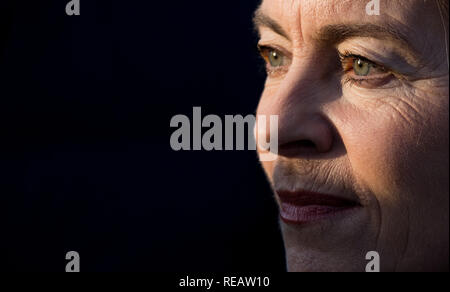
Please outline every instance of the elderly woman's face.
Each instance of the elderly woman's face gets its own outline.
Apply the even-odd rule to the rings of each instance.
[[[447,270],[449,241],[449,91],[448,64],[445,33],[446,24],[435,1],[414,0],[381,1],[380,15],[366,15],[366,6],[369,0],[264,0],[255,18],[261,37],[259,45],[267,64],[268,76],[258,110],[258,115],[279,115],[279,156],[275,162],[263,162],[263,166],[272,185],[280,208],[281,221],[289,271],[365,271],[367,251],[377,251],[380,255],[382,271],[405,270]]]

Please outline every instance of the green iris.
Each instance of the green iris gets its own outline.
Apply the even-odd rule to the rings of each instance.
[[[269,52],[268,59],[272,67],[279,67],[283,65],[283,56],[278,52],[274,50],[273,50]]]
[[[355,59],[353,62],[353,68],[356,75],[361,76],[365,76],[369,75],[371,68],[375,66],[372,63],[365,61],[361,59]]]

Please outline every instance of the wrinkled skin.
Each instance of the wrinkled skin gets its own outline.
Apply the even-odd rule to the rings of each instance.
[[[261,163],[274,190],[301,187],[335,194],[347,192],[356,194],[362,206],[356,214],[302,225],[281,223],[289,271],[364,271],[367,263],[365,256],[368,251],[377,251],[381,256],[381,271],[448,271],[449,227],[449,85],[446,42],[444,29],[449,23],[443,22],[435,2],[422,0],[382,1],[380,16],[366,16],[366,0],[264,0],[259,11],[277,22],[287,35],[288,39],[264,24],[259,24],[260,45],[275,47],[285,60],[284,68],[269,72],[257,115],[279,115],[279,155],[277,161]],[[323,27],[336,24],[357,25],[367,23],[393,27],[405,34],[410,47],[396,40],[377,35],[355,36],[333,43],[318,40],[317,35]],[[362,56],[395,71],[388,80],[357,83],[344,82],[345,76],[351,73],[344,73],[337,51]],[[292,144],[299,141],[309,141],[309,144]]]

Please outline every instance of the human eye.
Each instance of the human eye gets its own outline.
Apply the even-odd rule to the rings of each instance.
[[[343,54],[339,53],[343,71],[343,84],[357,85],[357,86],[365,88],[379,88],[388,84],[395,78],[395,74],[390,70],[386,67],[373,61],[372,61],[365,57],[346,52]]]
[[[266,70],[269,77],[279,77],[282,75],[286,74],[289,69],[291,63],[291,59],[287,53],[284,53],[282,49],[274,48],[276,47],[258,45],[258,49],[261,56],[264,60],[266,64]]]

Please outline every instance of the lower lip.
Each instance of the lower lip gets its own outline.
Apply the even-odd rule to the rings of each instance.
[[[309,204],[303,201],[299,204],[295,202],[295,195],[289,194],[288,199],[281,197],[280,212],[280,216],[283,221],[288,224],[304,224],[334,217],[338,215],[345,214],[346,212],[354,210],[361,206],[344,201],[334,201],[330,204],[325,203],[330,201],[328,196],[324,203],[317,203],[316,199],[314,203]],[[322,195],[316,195],[320,197]]]

